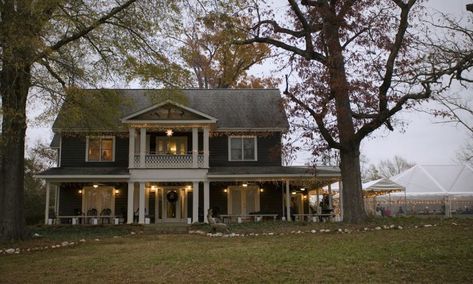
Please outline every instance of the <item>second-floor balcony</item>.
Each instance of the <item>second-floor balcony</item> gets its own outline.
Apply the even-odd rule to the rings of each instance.
[[[174,130],[170,128],[165,131],[153,129],[148,129],[145,127],[137,128],[129,127],[129,168],[136,168],[148,169],[157,168],[161,169],[166,168],[208,168],[209,162],[209,127],[204,127],[179,128],[175,127]],[[201,128],[201,135],[198,134]]]
[[[142,165],[140,155],[134,155],[133,168],[204,168],[204,155],[200,154],[196,155],[197,159],[194,163],[194,156],[191,154],[184,155],[164,154],[144,154],[144,162]]]

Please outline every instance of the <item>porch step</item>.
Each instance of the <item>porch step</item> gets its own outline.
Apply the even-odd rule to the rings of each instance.
[[[187,234],[189,230],[189,225],[184,223],[161,223],[159,224],[154,224],[144,225],[143,230],[145,231],[143,232],[162,234]]]

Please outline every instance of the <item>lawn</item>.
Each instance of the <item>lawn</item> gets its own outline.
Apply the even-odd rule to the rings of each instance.
[[[386,282],[473,283],[473,219],[451,220],[440,220],[393,219],[359,226],[352,226],[336,224],[293,224],[289,225],[274,223],[239,225],[232,226],[232,232],[245,233],[246,237],[214,237],[192,234],[170,235],[156,235],[149,232],[140,233],[143,227],[103,228],[84,228],[79,236],[76,228],[37,229],[45,235],[43,239],[11,244],[0,244],[0,249],[9,246],[24,248],[54,243],[64,239],[75,240],[85,237],[86,241],[75,246],[9,255],[0,255],[0,283],[13,283],[51,282],[55,283],[124,282],[171,282],[175,283],[196,282],[242,282],[246,283],[275,282]],[[400,224],[404,229],[372,230],[377,226]],[[351,233],[340,233],[337,228],[348,229]],[[331,229],[322,233],[319,229]],[[364,227],[372,228],[364,232]],[[424,224],[435,225],[424,227]],[[266,234],[274,231],[274,235]]]

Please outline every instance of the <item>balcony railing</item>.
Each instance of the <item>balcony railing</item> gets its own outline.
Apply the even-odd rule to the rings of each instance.
[[[152,154],[145,154],[145,161],[144,168],[193,168],[193,155],[174,155]],[[200,154],[197,157],[197,168],[204,168],[204,155]],[[140,163],[140,155],[134,155],[134,168],[141,168]]]

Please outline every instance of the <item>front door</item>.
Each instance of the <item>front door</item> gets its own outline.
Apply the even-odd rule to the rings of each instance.
[[[181,205],[183,196],[180,189],[176,188],[165,188],[163,198],[163,221],[176,221],[181,219]]]

